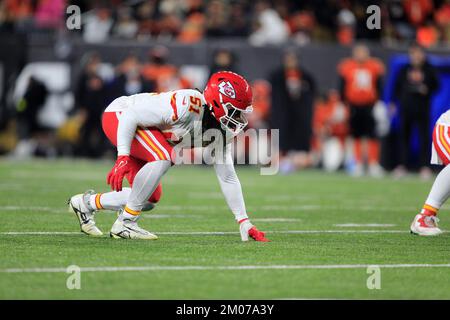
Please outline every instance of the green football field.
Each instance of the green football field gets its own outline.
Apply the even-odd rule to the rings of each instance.
[[[105,176],[113,163],[107,162],[70,161],[52,161],[14,162],[0,159],[0,299],[319,299],[450,299],[450,234],[429,238],[409,235],[409,224],[422,205],[432,181],[423,182],[414,177],[398,181],[387,178],[378,180],[349,178],[343,174],[328,174],[317,171],[307,171],[288,176],[261,176],[256,168],[238,168],[251,219],[258,228],[268,232],[271,243],[241,242],[237,226],[222,197],[213,169],[206,167],[174,167],[163,179],[164,194],[158,208],[143,215],[140,225],[160,236],[158,241],[114,240],[107,235],[117,213],[99,212],[96,219],[105,236],[96,239],[81,234],[75,216],[67,211],[66,202],[70,195],[92,188],[98,191],[106,191]],[[68,289],[66,283],[71,274],[65,272],[70,265],[80,266],[80,289]],[[450,230],[449,205],[441,211],[441,227]],[[376,283],[374,276],[379,276],[381,289],[369,289],[367,285]],[[373,275],[367,268],[371,264],[380,267]]]

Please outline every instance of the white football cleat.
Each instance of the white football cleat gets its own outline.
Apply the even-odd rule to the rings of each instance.
[[[157,240],[158,238],[156,235],[138,226],[137,221],[128,219],[122,219],[118,218],[113,225],[110,234],[111,237],[117,239],[121,238],[126,239],[134,239],[153,240]]]
[[[440,220],[435,216],[429,216],[422,214],[417,214],[414,219],[411,225],[410,230],[412,234],[414,234],[424,236],[435,236],[440,234],[443,233],[441,229],[439,229],[437,223]]]
[[[89,235],[94,236],[102,236],[103,234],[100,229],[96,226],[94,218],[95,210],[89,209],[88,204],[90,195],[95,194],[94,190],[89,190],[82,194],[78,194],[70,198],[68,202],[69,206],[69,212],[74,212],[78,220],[80,225],[81,231]]]

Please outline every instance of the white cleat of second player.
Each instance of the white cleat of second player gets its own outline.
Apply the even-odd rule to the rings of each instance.
[[[95,210],[89,209],[88,204],[88,199],[94,192],[93,190],[89,190],[82,194],[78,194],[70,198],[69,203],[69,211],[74,212],[78,220],[80,225],[81,231],[91,236],[102,236],[103,234],[101,230],[96,226],[94,218]]]
[[[411,233],[418,235],[425,236],[435,236],[439,235],[443,233],[441,229],[439,228],[438,227],[437,222],[440,220],[435,216],[429,216],[422,214],[417,214],[414,219],[410,227]]]

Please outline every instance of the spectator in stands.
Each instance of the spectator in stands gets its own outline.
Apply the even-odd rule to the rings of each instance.
[[[253,107],[253,112],[248,115],[249,127],[258,129],[263,128],[268,128],[269,115],[271,106],[271,87],[269,82],[265,80],[259,79],[252,82],[251,87],[252,87],[253,99],[252,105]]]
[[[311,165],[310,150],[310,146],[312,131],[312,124],[313,104],[316,88],[314,79],[308,72],[301,67],[296,52],[292,50],[287,50],[283,56],[282,66],[270,75],[270,80],[272,88],[271,115],[271,127],[280,129],[280,151],[282,152],[283,160],[280,165],[281,172],[287,173],[297,169]]]
[[[32,0],[23,0],[19,1],[15,0],[6,0],[4,1],[0,1],[0,24],[3,29],[8,29],[8,30],[16,28],[20,30],[28,29],[32,24],[32,21],[34,9],[34,4]]]
[[[32,76],[30,76],[24,96],[20,100],[16,106],[17,114],[17,125],[19,142],[14,152],[15,156],[20,157],[27,157],[33,155],[45,155],[48,150],[48,139],[46,139],[46,128],[42,127],[38,119],[38,115],[44,106],[49,93],[47,88],[43,82]]]
[[[36,25],[41,28],[59,28],[64,25],[63,23],[64,19],[66,4],[66,0],[39,0],[36,8],[35,17]]]
[[[336,36],[339,43],[343,45],[351,45],[354,41],[356,34],[355,27],[356,29],[356,18],[354,14],[351,9],[345,6],[338,12],[337,17],[338,27]]]
[[[163,46],[157,46],[149,51],[149,62],[142,67],[142,74],[145,80],[156,83],[156,92],[163,92],[177,89],[190,88],[190,82],[185,78],[180,75],[177,67],[167,62],[169,52],[167,48]]]
[[[138,26],[137,22],[133,19],[131,9],[127,7],[119,7],[117,15],[117,21],[115,25],[113,30],[113,34],[117,37],[127,39],[133,39],[136,35],[138,30]]]
[[[313,128],[313,140],[312,142],[314,163],[318,164],[321,163],[324,168],[329,171],[334,171],[340,168],[345,160],[347,140],[349,131],[348,124],[348,120],[349,114],[348,109],[341,100],[337,90],[331,90],[317,99],[314,107]]]
[[[228,24],[228,8],[223,1],[219,0],[213,0],[208,3],[206,10],[206,37],[219,37],[226,36],[230,27]]]
[[[93,52],[86,55],[83,60],[85,60],[81,67],[82,67],[82,71],[78,79],[75,90],[75,107],[78,111],[84,104],[85,99],[87,99],[88,83],[88,79],[91,77],[100,75],[101,57],[97,52]]]
[[[419,45],[423,47],[428,48],[436,46],[438,43],[440,38],[440,34],[438,29],[435,24],[430,18],[426,23],[418,28],[416,34],[416,40]]]
[[[348,108],[342,102],[340,98],[338,90],[330,90],[328,94],[318,99],[314,108],[313,129],[316,148],[320,151],[321,147],[326,140],[331,137],[337,138],[343,147],[344,147],[349,131],[348,124],[348,119],[349,115]]]
[[[156,18],[155,20],[156,12],[155,14],[156,8],[155,1],[145,1],[141,4],[140,4],[137,10],[137,19],[139,26],[137,36],[137,40],[146,40],[150,39],[155,32],[156,26]]]
[[[176,38],[180,31],[181,27],[181,22],[178,17],[175,13],[165,13],[161,18],[158,23],[158,27],[157,34],[158,39],[167,41]]]
[[[380,143],[376,133],[376,123],[374,115],[374,107],[380,96],[382,78],[384,74],[384,66],[380,60],[371,57],[369,49],[366,45],[360,44],[354,46],[352,53],[352,57],[345,59],[338,65],[338,72],[340,80],[340,94],[344,102],[349,106],[350,112],[350,128],[354,146],[354,157],[355,165],[352,173],[355,177],[364,175],[364,166],[365,158],[367,158],[369,175],[375,177],[379,177],[383,175],[383,170],[379,164],[380,152]],[[363,142],[365,141],[367,145],[363,153]]]
[[[401,152],[400,163],[394,172],[394,176],[399,178],[403,176],[407,173],[407,169],[412,131],[413,127],[417,126],[420,140],[419,161],[421,178],[430,178],[431,172],[428,167],[430,146],[430,99],[439,86],[437,74],[435,68],[428,63],[424,50],[419,45],[413,45],[409,50],[409,62],[400,70],[396,79],[395,90],[395,97],[399,102],[401,121]]]
[[[287,41],[289,36],[289,29],[287,24],[279,15],[277,11],[273,9],[267,1],[261,0],[256,3],[255,8],[255,20],[253,33],[250,35],[249,40],[252,45],[259,46],[270,44],[278,45]]]
[[[386,3],[389,20],[387,21],[391,24],[393,28],[393,32],[392,36],[398,41],[398,39],[403,39],[410,40],[414,39],[415,35],[415,31],[413,26],[409,23],[403,2],[403,0],[393,0]]]
[[[271,99],[271,90],[270,83],[266,80],[258,79],[251,82],[253,97],[252,105],[254,110],[247,116],[248,124],[248,129],[269,129],[269,124],[268,125]],[[269,130],[269,136],[264,134],[258,135],[254,135],[254,139],[246,139],[245,143],[237,143],[235,151],[236,151],[237,159],[243,159],[245,156],[263,154],[271,155],[272,159],[271,162],[278,161],[277,154],[270,150],[271,142],[271,136],[270,138],[271,131]],[[262,165],[267,165],[267,163],[258,162]],[[262,159],[258,159],[260,162]]]
[[[82,107],[85,111],[86,118],[81,130],[81,136],[79,149],[81,155],[96,158],[101,156],[105,150],[106,144],[101,127],[101,116],[106,105],[106,89],[102,78],[97,75],[92,75],[87,78],[86,89],[86,95],[83,101]]]
[[[130,53],[121,63],[117,68],[117,74],[115,78],[111,84],[109,88],[110,96],[110,101],[118,97],[125,95],[129,96],[135,94],[145,92],[155,92],[155,87],[154,83],[143,78],[140,71],[140,63],[136,55]]]
[[[435,13],[434,18],[441,33],[443,42],[449,43],[450,41],[450,0],[446,0],[442,5],[442,6],[435,11]]]
[[[196,12],[189,15],[186,20],[181,29],[180,33],[177,38],[177,40],[183,43],[195,43],[203,39],[205,30],[205,17],[201,12]]]
[[[230,71],[237,72],[236,68],[235,67],[235,58],[233,54],[230,50],[222,48],[217,50],[216,50],[215,54],[214,52],[213,62],[210,68],[210,75],[219,71]]]
[[[105,107],[107,102],[107,94],[103,78],[101,76],[101,59],[98,53],[94,52],[87,56],[77,83],[75,93],[75,110],[79,115],[77,118],[82,122],[79,143],[76,153],[83,156],[93,157],[97,157],[101,156],[106,145],[104,139],[104,135],[100,132],[101,128],[100,122],[101,114]]]
[[[243,3],[237,1],[230,4],[230,13],[229,20],[228,24],[229,26],[227,34],[232,37],[248,37],[249,33],[249,28],[248,17],[246,16],[245,7]]]
[[[43,82],[39,80],[32,76],[30,76],[27,88],[23,97],[19,102],[17,106],[17,112],[19,123],[19,139],[27,139],[31,138],[32,134],[39,129],[37,115],[43,106],[47,98],[48,94],[48,90]]]
[[[295,42],[301,45],[304,45],[310,43],[312,39],[312,37],[316,22],[313,12],[308,10],[303,10],[292,14],[289,20],[290,32]]]
[[[0,3],[0,32],[3,32],[7,30],[11,30],[13,27],[13,25],[10,11],[7,10],[6,3],[5,1],[1,2]]]
[[[93,10],[85,19],[83,29],[83,38],[85,42],[92,43],[100,43],[105,41],[109,38],[109,34],[113,24],[113,20],[111,16],[111,10],[107,7],[101,7]]]
[[[167,74],[174,74],[176,67],[168,63],[167,60],[169,52],[167,48],[163,46],[157,46],[148,51],[148,62],[143,66],[142,70],[142,74],[145,79],[149,81],[153,81],[156,85],[157,91],[160,91],[162,84],[162,78]]]
[[[403,0],[403,4],[406,15],[409,21],[413,26],[417,27],[425,23],[430,16],[433,12],[434,6],[432,0]]]

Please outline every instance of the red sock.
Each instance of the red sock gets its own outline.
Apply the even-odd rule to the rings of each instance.
[[[425,204],[422,209],[421,212],[421,214],[428,216],[436,216],[439,209],[435,208],[432,206]]]

